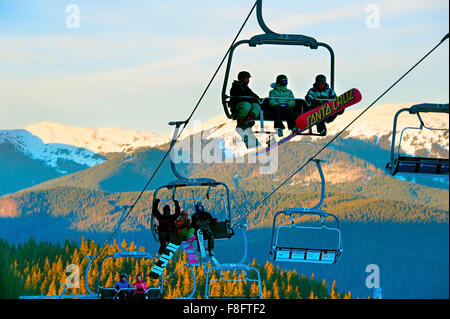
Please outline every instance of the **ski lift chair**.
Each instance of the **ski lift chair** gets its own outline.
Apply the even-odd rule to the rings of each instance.
[[[337,216],[328,213],[320,208],[323,203],[325,196],[325,180],[319,159],[313,159],[316,165],[321,179],[321,195],[319,203],[314,208],[293,208],[278,212],[274,217],[272,232],[271,244],[269,253],[274,261],[297,262],[306,263],[333,264],[337,263],[343,252],[340,225]],[[279,245],[279,235],[281,230],[286,230],[291,231],[295,229],[319,232],[329,231],[336,234],[337,242],[336,247],[300,247],[297,245]],[[293,221],[296,215],[301,217],[306,216],[319,218],[322,226],[299,226]],[[291,225],[281,226],[277,226],[277,219],[282,215],[289,217],[291,221]],[[331,217],[335,222],[336,227],[331,227],[327,226],[325,219]]]
[[[156,258],[149,253],[144,251],[129,251],[124,247],[122,245],[122,250],[110,255],[105,256],[101,261],[99,267],[99,273],[96,284],[96,292],[99,298],[104,299],[115,299],[118,295],[119,291],[114,288],[108,287],[102,287],[100,284],[102,273],[103,263],[109,258],[115,260],[118,258],[128,258],[141,259],[143,258],[151,260]],[[161,278],[159,286],[149,287],[146,294],[148,299],[161,298],[163,290],[163,279]],[[123,244],[121,241],[121,225],[124,219],[126,212],[132,207],[129,205],[121,205],[115,207],[123,210],[118,222],[116,238],[118,243]],[[85,273],[85,284],[86,288],[91,295],[96,294],[89,288],[89,271],[92,264],[92,261],[98,257],[98,254],[93,256],[86,256],[89,260]],[[110,201],[113,206],[114,204]]]
[[[449,104],[420,104],[407,108],[399,109],[394,118],[391,149],[390,162],[387,163],[386,168],[393,177],[396,173],[407,174],[449,175],[449,159],[439,158],[430,158],[418,156],[406,156],[400,154],[402,137],[405,131],[409,129],[419,130],[426,129],[434,131],[448,131],[448,128],[444,129],[431,128],[426,126],[421,118],[420,113],[440,113],[449,114]],[[397,153],[395,152],[396,134],[397,122],[399,115],[403,112],[409,112],[410,114],[417,115],[420,123],[420,127],[405,127],[402,131],[400,135]]]
[[[341,232],[338,219],[335,215],[326,213],[325,211],[317,209],[299,208],[295,208],[279,212],[275,215],[272,234],[271,249],[270,253],[274,261],[282,262],[299,262],[308,263],[331,264],[337,263],[343,251],[341,240]],[[337,247],[332,248],[316,247],[300,247],[292,245],[287,246],[279,244],[280,230],[291,230],[293,229],[321,231],[328,230],[336,233],[338,241]],[[305,216],[311,216],[319,217],[322,225],[320,227],[314,226],[300,226],[294,223],[294,215]],[[280,226],[276,229],[276,224],[277,218],[281,215],[289,216],[291,219],[291,225],[287,226]],[[335,220],[337,227],[327,227],[323,218],[331,217]]]
[[[101,299],[116,299],[119,293],[115,288],[107,287],[102,287],[100,284],[102,274],[102,270],[104,262],[109,258],[115,260],[118,258],[136,258],[134,259],[145,258],[151,260],[155,258],[147,252],[135,251],[120,251],[114,254],[105,256],[100,263],[99,270],[99,274],[97,280],[96,286],[96,290],[98,294]],[[162,298],[163,290],[163,279],[161,278],[159,285],[154,287],[149,287],[147,290],[146,295],[148,299],[158,299]],[[88,285],[85,287],[89,287]]]
[[[279,34],[272,31],[265,23],[262,12],[262,0],[257,0],[257,17],[259,25],[264,32],[263,34],[255,35],[251,39],[238,41],[231,48],[228,57],[228,61],[226,69],[225,76],[222,88],[222,103],[226,116],[230,119],[235,119],[236,115],[233,111],[230,102],[231,97],[227,95],[227,91],[233,57],[235,50],[243,44],[247,44],[251,47],[255,47],[259,45],[272,45],[308,47],[311,49],[316,50],[320,47],[327,49],[330,54],[330,87],[334,90],[335,68],[335,57],[333,49],[328,44],[320,42],[309,36],[293,34]],[[265,121],[275,121],[274,113],[270,111],[270,98],[265,98],[259,101],[261,108],[260,116],[261,130],[254,133],[261,133],[272,134],[274,133],[265,131],[264,124]],[[299,115],[306,111],[307,105],[305,99],[294,99],[296,102],[296,108]],[[310,132],[301,135],[317,135]]]
[[[161,199],[161,202],[166,202],[171,201],[174,199],[180,202],[194,201],[194,205],[196,201],[217,201],[221,202],[221,213],[216,212],[218,211],[211,212],[213,216],[218,218],[217,224],[212,227],[214,238],[219,240],[224,239],[229,239],[233,237],[234,232],[231,226],[232,220],[229,188],[225,183],[214,181],[216,180],[205,178],[198,178],[196,179],[187,179],[174,181],[155,190],[153,198],[153,203],[156,200],[161,192],[172,192],[172,197],[170,198]],[[183,194],[177,190],[192,190],[196,188],[206,188],[206,192],[204,195],[200,194],[200,196],[185,194]],[[151,228],[154,239],[158,242],[157,222],[156,218],[152,214],[151,221]],[[216,192],[216,194],[211,194],[211,190],[217,190],[221,188],[222,192]]]

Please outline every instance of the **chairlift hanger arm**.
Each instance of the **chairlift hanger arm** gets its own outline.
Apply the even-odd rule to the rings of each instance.
[[[419,112],[424,113],[449,113],[449,104],[440,104],[422,103],[424,104],[420,104],[414,105],[408,109],[410,114],[418,114]]]

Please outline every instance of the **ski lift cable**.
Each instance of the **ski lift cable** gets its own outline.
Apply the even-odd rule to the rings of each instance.
[[[423,61],[443,43],[450,37],[448,32],[443,39],[432,49],[415,64],[405,73],[387,89],[378,97],[366,108],[343,129],[310,158],[301,166],[270,193],[267,195],[260,201],[238,221],[234,226],[238,226],[257,208],[262,204],[283,186],[312,161],[341,135],[354,123],[376,103],[393,88],[401,81],[414,69]]]
[[[97,256],[101,255],[106,246],[111,240],[117,232],[120,226],[130,214],[138,202],[141,198],[156,174],[170,153],[172,149],[195,113],[218,73],[226,59],[231,49],[237,40],[257,5],[257,1],[256,1],[250,11],[242,25],[236,35],[223,58],[210,80],[208,84],[200,97],[193,110],[189,116],[186,121],[183,121],[184,125],[180,132],[177,136],[174,143],[171,143],[168,150],[158,165],[139,195],[131,206],[129,210],[126,214],[122,219],[111,235],[105,243]]]

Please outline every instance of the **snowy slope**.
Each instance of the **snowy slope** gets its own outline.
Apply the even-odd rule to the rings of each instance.
[[[22,153],[35,160],[39,160],[43,162],[48,166],[55,168],[59,173],[67,173],[66,171],[60,168],[61,162],[68,161],[81,165],[91,167],[105,161],[105,158],[91,151],[71,145],[56,143],[45,143],[38,137],[25,130],[0,130],[0,144],[4,143],[12,145],[17,151]]]

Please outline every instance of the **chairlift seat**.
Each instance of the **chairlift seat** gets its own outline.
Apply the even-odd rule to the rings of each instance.
[[[212,228],[214,234],[214,238],[217,239],[229,239],[234,235],[234,231],[233,230],[230,226],[230,221],[226,220],[222,222],[217,222]]]
[[[147,297],[147,299],[162,299],[161,289],[159,288],[149,288],[146,295]]]
[[[270,104],[270,99],[264,99],[262,103],[263,104],[260,104],[261,109],[263,113],[263,120],[266,121],[270,121],[274,122],[275,120],[275,114],[274,114],[272,106]],[[307,111],[307,102],[303,99],[295,99],[296,101],[295,112],[295,118],[299,116]],[[288,120],[281,113],[281,119],[284,121]],[[228,105],[231,110],[233,109],[231,106],[230,102],[228,100]],[[237,115],[234,113],[232,113],[233,117]]]
[[[304,248],[282,247],[276,247],[274,253],[274,261],[281,261],[311,263],[333,264],[336,263],[341,252],[340,250],[332,249],[316,249]]]
[[[420,157],[404,156],[398,156],[394,162],[394,167],[392,167],[393,175],[400,173],[428,174],[445,175],[449,174],[449,159],[429,158]]]
[[[100,293],[101,299],[114,299],[115,295],[116,297],[117,291],[113,288],[100,288]]]

